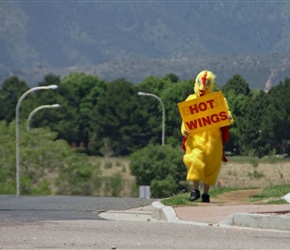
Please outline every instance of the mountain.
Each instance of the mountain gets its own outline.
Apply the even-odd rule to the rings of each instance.
[[[124,76],[127,80],[137,83],[150,75],[163,76],[169,73],[174,73],[181,79],[193,79],[199,71],[207,68],[214,71],[218,76],[217,81],[222,85],[234,74],[239,73],[246,79],[251,87],[266,88],[277,83],[290,75],[289,57],[290,45],[290,29],[289,20],[290,2],[278,1],[161,1],[140,1],[136,0],[126,1],[37,1],[20,1],[0,2],[0,82],[12,75],[16,75],[30,86],[36,85],[48,73],[54,73],[62,76],[72,71],[79,71],[95,74],[106,80],[113,80]]]

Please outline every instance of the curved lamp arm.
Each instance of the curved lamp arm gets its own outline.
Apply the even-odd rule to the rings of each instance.
[[[61,106],[58,104],[54,104],[52,105],[43,105],[36,108],[31,112],[28,118],[27,123],[27,131],[30,131],[30,122],[35,113],[42,109],[49,108],[58,108]]]
[[[151,93],[139,92],[138,91],[138,95],[143,96],[150,96],[154,97],[159,100],[160,104],[161,102],[163,112],[161,113],[163,113],[162,118],[162,146],[164,146],[165,140],[165,108],[163,103],[161,99],[156,95]]]

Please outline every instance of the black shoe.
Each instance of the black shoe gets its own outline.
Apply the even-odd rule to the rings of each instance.
[[[202,202],[210,202],[210,195],[206,193],[202,194]]]
[[[195,189],[191,191],[190,196],[190,200],[193,201],[194,201],[200,198],[200,191],[196,189]]]

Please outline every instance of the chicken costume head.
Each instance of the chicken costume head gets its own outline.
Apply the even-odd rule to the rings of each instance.
[[[200,97],[209,94],[213,92],[213,86],[215,78],[215,75],[210,71],[209,71],[206,70],[199,73],[196,78],[194,87],[194,91],[197,97]]]

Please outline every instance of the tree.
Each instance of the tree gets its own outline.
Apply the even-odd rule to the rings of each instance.
[[[166,75],[165,78],[166,79],[167,78],[168,79],[173,83],[177,83],[179,80],[178,76],[172,73],[170,73]]]
[[[180,128],[182,123],[181,116],[178,109],[178,103],[185,101],[188,95],[193,94],[193,89],[194,81],[184,81],[177,84],[173,84],[163,91],[161,97],[164,101],[164,104],[166,112],[166,133],[167,137],[166,142],[174,146],[180,146],[182,137]]]
[[[269,104],[265,111],[261,124],[262,136],[267,139],[271,149],[275,153],[290,153],[290,120],[289,116],[290,112],[290,101],[289,97],[290,93],[290,78],[286,78],[284,82],[280,82],[277,86],[272,87],[267,94],[269,102]]]
[[[247,111],[246,111],[244,116],[239,121],[238,129],[239,139],[239,143],[241,147],[242,152],[246,154],[255,155],[261,157],[269,152],[270,148],[269,143],[270,138],[262,136],[264,133],[261,128],[262,120],[268,107],[269,103],[267,96],[267,94],[260,90],[259,94],[255,93],[255,95],[250,95]]]
[[[100,97],[103,93],[106,86],[106,82],[101,80],[96,76],[90,75],[86,75],[83,73],[72,73],[65,77],[62,81],[61,86],[66,86],[68,90],[75,98],[74,102],[69,103],[71,107],[76,108],[75,119],[76,135],[75,142],[79,143],[83,143],[87,153],[89,152],[89,148],[90,138],[93,130],[91,126],[92,125],[91,120],[94,115],[93,112],[93,107],[97,104]]]
[[[98,167],[91,164],[88,158],[85,154],[76,154],[65,140],[56,140],[56,133],[49,130],[41,128],[32,130],[28,133],[25,128],[24,123],[19,127],[21,136],[20,152],[21,194],[26,194],[33,195],[37,194],[46,195],[55,192],[59,194],[66,195],[76,194],[77,195],[91,195],[96,188],[96,185],[100,171]],[[15,181],[16,177],[15,168],[15,122],[8,124],[1,120],[0,125],[0,194],[16,194],[15,189],[16,185]],[[56,191],[51,190],[51,186],[56,186]],[[56,175],[56,179],[51,177]]]
[[[239,128],[240,120],[243,119],[246,114],[248,107],[250,89],[248,84],[239,74],[235,74],[232,78],[227,81],[226,84],[222,87],[222,91],[227,101],[230,110],[234,119],[234,123],[230,127],[230,137],[225,145],[224,149],[227,151],[235,151],[236,153],[240,153],[239,132]]]
[[[102,95],[106,83],[95,76],[90,75],[86,75],[83,73],[72,73],[60,80],[58,77],[51,74],[46,76],[44,80],[40,85],[56,84],[60,86],[56,93],[52,93],[47,91],[42,91],[42,93],[38,93],[38,101],[44,102],[44,99],[47,104],[58,103],[62,106],[57,110],[48,110],[37,115],[33,120],[33,126],[35,127],[48,126],[59,133],[59,137],[67,140],[70,144],[75,143],[79,146],[82,142],[87,153],[89,153],[89,144],[92,131],[91,125],[91,120],[93,107],[97,104],[99,96]]]
[[[139,91],[154,94],[159,97],[162,101],[164,105],[165,109],[165,137],[166,143],[169,143],[173,145],[177,145],[180,141],[180,129],[181,120],[179,112],[177,107],[177,103],[183,101],[186,95],[193,92],[193,88],[190,82],[180,82],[174,75],[170,74],[162,78],[153,77],[153,76],[147,78],[141,83],[136,86]],[[151,136],[147,139],[147,143],[151,143],[155,144],[160,142],[160,136],[162,128],[162,115],[163,109],[160,103],[156,98],[148,97],[139,97],[140,108],[144,111],[141,116],[146,117],[147,129],[151,131]]]
[[[135,113],[138,112],[137,103],[137,94],[133,85],[124,79],[118,79],[118,80],[108,83],[102,96],[100,96],[98,103],[93,110],[92,124],[93,130],[93,139],[92,143],[94,144],[95,150],[101,150],[102,147],[110,147],[116,155],[125,155],[129,153],[132,146],[134,149],[134,137],[138,134],[139,130],[136,122],[138,118]]]
[[[18,100],[29,88],[28,87],[24,81],[20,81],[17,76],[12,76],[3,82],[2,87],[0,91],[0,120],[5,120],[8,122],[10,122],[15,119],[15,112]]]
[[[0,121],[0,193],[3,194],[15,194],[16,192],[15,190],[16,184],[15,180],[16,176],[15,171],[15,164],[16,160],[15,155],[15,136],[11,136],[15,134],[15,126],[9,126],[6,121]]]
[[[240,153],[239,134],[239,125],[246,115],[248,111],[248,106],[250,97],[243,94],[235,94],[234,90],[229,90],[227,93],[227,97],[226,99],[230,110],[234,120],[234,123],[229,127],[230,129],[230,137],[226,144],[225,145],[225,150],[228,151],[235,151],[235,153]]]
[[[222,91],[226,97],[229,91],[234,91],[234,94],[237,95],[242,94],[246,96],[250,93],[250,89],[248,84],[239,74],[235,74],[232,78],[228,80],[224,86],[222,87]]]
[[[40,106],[45,105],[60,104],[62,109],[46,109],[45,111],[37,112],[33,117],[31,121],[31,127],[34,128],[43,127],[47,127],[53,130],[53,131],[57,131],[57,127],[58,121],[64,119],[61,115],[64,103],[59,93],[59,89],[55,90],[44,90],[36,91],[33,94],[29,95],[23,104],[23,109],[24,117],[27,119],[30,113],[36,108]],[[43,81],[39,83],[39,86],[60,85],[60,77],[53,74],[49,74],[45,76]]]
[[[160,78],[153,76],[149,76],[142,82],[138,84],[140,91],[145,92],[151,93],[160,96],[161,93],[170,86],[173,84],[171,83],[177,83],[170,80],[172,79],[168,77]]]

